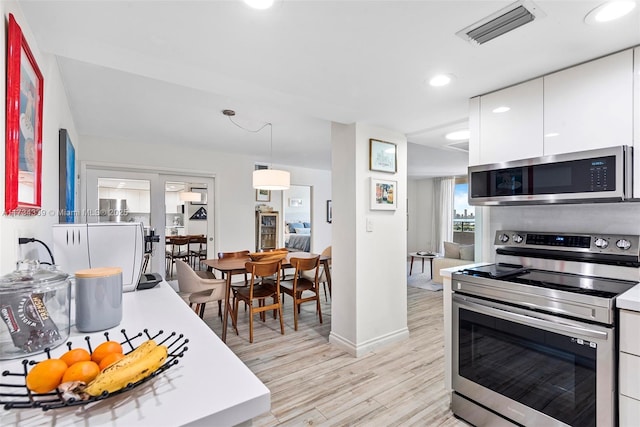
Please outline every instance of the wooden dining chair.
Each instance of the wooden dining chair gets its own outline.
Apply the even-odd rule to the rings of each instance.
[[[244,251],[226,252],[218,252],[218,259],[249,259],[250,250],[242,250]],[[238,288],[244,287],[248,286],[248,276],[246,271],[244,272],[235,274],[244,274],[244,283],[240,284],[237,282],[231,282],[231,290],[233,299],[232,304],[235,304],[236,293]],[[223,272],[222,279],[226,278]],[[247,307],[245,303],[245,311]]]
[[[300,305],[305,302],[316,301],[316,310],[318,314],[321,325],[322,323],[322,317],[319,294],[319,263],[320,255],[312,258],[301,258],[291,257],[290,262],[295,269],[293,280],[283,281],[280,286],[284,298],[284,294],[290,295],[293,299],[294,321],[294,330],[298,331],[298,319],[300,312]],[[303,276],[303,272],[308,274]],[[311,276],[312,279],[306,278]]]
[[[188,263],[189,259],[189,244],[190,240],[189,237],[174,237],[172,236],[169,240],[169,244],[166,253],[167,273],[169,277],[173,275],[173,266],[176,260],[183,260]]]
[[[200,270],[202,266],[202,261],[206,259],[207,255],[207,237],[202,235],[203,236],[190,236],[190,246],[189,255],[192,266],[195,270],[197,265],[198,270]]]
[[[330,297],[331,295],[331,285],[328,281],[327,274],[326,274],[324,265],[320,265],[320,273],[318,279],[319,283],[322,283],[325,296],[325,300],[328,301],[327,295]],[[325,256],[331,258],[332,248],[333,247],[329,246],[322,251],[321,256]],[[302,272],[303,277],[308,278],[306,279],[313,280],[312,273],[308,272]],[[328,264],[330,269],[331,265],[331,261],[329,258]],[[329,293],[327,294],[327,284],[329,289]]]
[[[250,261],[245,264],[246,270],[250,276],[248,287],[238,288],[235,302],[234,313],[234,321],[237,326],[238,305],[240,300],[245,301],[249,308],[249,341],[253,344],[253,320],[254,314],[259,313],[263,323],[266,319],[265,312],[271,310],[277,311],[280,323],[281,334],[284,335],[284,326],[282,314],[282,304],[280,298],[280,278],[279,274],[282,264],[282,260],[273,260],[269,261]],[[266,298],[272,298],[273,302],[267,305]],[[254,301],[257,301],[257,306],[254,305]]]
[[[199,317],[203,318],[206,303],[216,301],[221,302],[225,296],[226,281],[221,279],[206,279],[201,277],[192,269],[190,265],[181,259],[176,259],[176,266],[179,292],[183,294],[188,294],[187,298],[191,307],[195,304],[195,310]]]

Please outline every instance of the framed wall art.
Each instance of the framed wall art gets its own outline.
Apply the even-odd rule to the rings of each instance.
[[[33,215],[40,211],[41,204],[42,157],[43,77],[19,25],[12,14],[9,14],[9,23],[7,36],[6,85],[6,151],[5,174],[5,213],[15,215]]]
[[[379,180],[381,179],[371,178],[370,210],[396,210],[397,206],[397,181]]]
[[[59,134],[59,223],[75,223],[74,213],[75,209],[75,191],[76,187],[75,170],[75,149],[73,144],[66,129],[60,129]]]
[[[370,156],[369,169],[373,171],[378,171],[382,172],[395,173],[397,172],[397,145],[393,143],[378,140],[374,139],[370,139]]]
[[[261,202],[270,202],[270,190],[260,189],[256,189],[256,201]]]

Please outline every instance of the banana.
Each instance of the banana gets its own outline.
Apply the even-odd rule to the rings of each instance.
[[[89,383],[84,391],[92,396],[98,396],[106,391],[110,393],[117,391],[127,386],[128,384],[137,382],[147,377],[157,370],[164,362],[168,355],[167,347],[163,345],[157,347],[157,345],[144,353],[141,352],[142,356],[138,357],[126,364],[117,366],[117,363],[110,366],[97,376],[93,381]]]
[[[157,345],[154,340],[147,340],[126,356],[110,365],[103,370],[104,373],[114,370],[120,369],[139,360],[146,358],[146,355],[152,351]]]

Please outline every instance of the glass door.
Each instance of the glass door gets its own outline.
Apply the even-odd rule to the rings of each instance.
[[[213,258],[215,254],[214,245],[214,205],[213,190],[214,182],[212,178],[175,175],[160,175],[164,188],[164,232],[167,257],[165,268],[167,280],[173,280],[177,278],[174,263],[174,246],[172,241],[174,237],[186,236],[190,238],[188,249],[188,256],[185,258],[196,271],[205,267],[200,263],[200,259]],[[185,256],[178,252],[177,256]]]
[[[214,208],[213,197],[214,180],[210,177],[201,177],[138,172],[125,169],[105,169],[87,166],[86,179],[82,184],[84,210],[80,222],[143,222],[145,233],[158,235],[159,242],[148,245],[148,263],[145,272],[166,275],[166,237],[175,234],[207,236],[207,248],[204,256],[215,253],[213,246],[214,227],[213,212]],[[198,193],[198,199],[189,200],[185,193]]]

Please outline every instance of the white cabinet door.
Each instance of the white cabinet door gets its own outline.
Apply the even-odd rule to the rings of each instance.
[[[634,89],[633,93],[634,101],[634,148],[635,153],[634,156],[634,198],[640,198],[640,47],[634,48],[634,66],[633,70],[634,80]]]
[[[175,192],[165,192],[165,211],[168,215],[169,214],[177,213],[178,199],[177,193]]]
[[[640,341],[638,338],[638,332],[640,329],[640,313],[633,311],[620,309],[619,314],[620,312],[620,334],[619,339],[621,351],[640,356]]]
[[[482,164],[480,160],[481,159],[480,152],[480,101],[481,97],[477,96],[478,97],[471,98],[469,104],[469,128],[470,132],[469,143],[469,165],[472,166]]]
[[[633,50],[628,50],[544,76],[544,154],[546,155],[633,144]]]
[[[137,190],[129,189],[128,189],[124,191],[125,196],[123,197],[126,199],[127,203],[127,210],[130,212],[139,212],[139,206],[138,199],[139,199]]]
[[[640,418],[640,401],[626,397],[627,396],[620,396],[619,403],[619,423],[620,427],[628,427],[637,426]]]
[[[144,213],[150,213],[151,210],[150,205],[150,191],[148,190],[139,190],[139,212]]]
[[[494,92],[480,97],[480,119],[479,158],[480,164],[494,163],[527,158],[541,156],[543,151],[542,141],[543,121],[543,79],[539,78]],[[508,108],[508,111],[500,112],[496,108]]]

